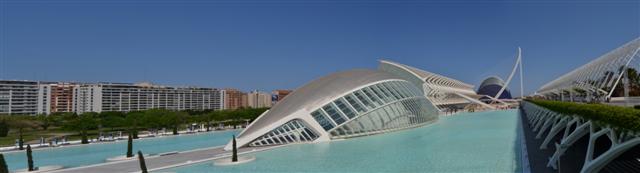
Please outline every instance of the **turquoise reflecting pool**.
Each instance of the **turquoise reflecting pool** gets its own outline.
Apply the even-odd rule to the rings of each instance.
[[[521,172],[519,135],[518,131],[518,114],[516,110],[473,113],[467,113],[449,117],[441,117],[438,123],[419,128],[385,134],[322,143],[293,145],[263,152],[255,153],[256,160],[250,163],[232,166],[213,166],[212,162],[208,162],[169,169],[159,172],[176,172],[180,173],[195,172],[508,172]]]
[[[117,142],[64,147],[33,150],[34,162],[35,166],[60,165],[67,167],[75,167],[93,164],[104,163],[105,159],[125,154],[127,144],[126,140]],[[232,137],[232,136],[240,132],[237,130],[232,131],[228,131],[210,132],[190,135],[168,136],[163,137],[134,140],[133,150],[136,152],[141,149],[145,154],[155,154],[173,151],[183,151],[218,146],[226,144]],[[27,160],[25,152],[4,153],[10,171],[14,171],[18,169],[23,169],[27,167]]]

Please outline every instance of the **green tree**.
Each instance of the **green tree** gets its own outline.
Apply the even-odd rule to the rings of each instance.
[[[77,131],[81,136],[81,143],[83,144],[87,144],[89,143],[88,138],[88,130],[96,129],[98,125],[97,116],[98,114],[94,112],[87,112],[80,115],[77,115],[73,118],[67,121],[67,122],[64,127],[70,130]]]
[[[220,116],[220,111],[213,111],[208,113],[203,116],[205,120],[207,128],[207,131],[210,131],[212,126],[212,121],[214,121],[216,117]]]
[[[4,158],[4,156],[1,152],[0,155],[0,173],[9,173],[8,167]]]
[[[172,113],[171,111],[164,109],[149,109],[151,110],[146,110],[144,113],[144,127],[145,127],[151,130],[157,130],[163,127],[165,127],[165,122],[164,117],[165,119],[168,114]]]
[[[128,158],[133,157],[132,149],[133,145],[133,138],[131,133],[129,133],[128,137],[127,148],[126,157]]]
[[[47,130],[48,128],[54,124],[54,117],[43,114],[38,114],[37,116],[36,114],[36,119],[39,123],[38,124],[43,130]]]
[[[103,112],[99,114],[101,124],[106,128],[110,128],[111,132],[115,130],[115,128],[128,126],[127,125],[125,119],[126,116],[127,115],[121,112]]]
[[[14,116],[9,119],[9,126],[14,129],[17,129],[19,134],[18,144],[19,146],[19,150],[23,150],[24,141],[23,136],[24,130],[29,129],[33,129],[38,127],[37,123],[32,120],[28,117],[22,116]]]
[[[142,152],[139,149],[138,153],[140,168],[142,173],[148,173],[144,157]]]
[[[144,112],[138,111],[127,112],[125,119],[125,123],[126,125],[129,129],[130,133],[132,133],[133,139],[138,139],[138,130],[142,125],[144,120],[145,114]]]
[[[27,145],[27,152],[26,150],[27,157],[28,171],[33,171],[35,170],[34,165],[32,154],[32,150],[30,146],[31,145]]]
[[[186,120],[183,119],[187,118],[185,112],[178,112],[166,110],[157,110],[156,109],[157,113],[151,115],[155,117],[160,117],[160,123],[162,127],[168,128],[172,129],[173,134],[176,135],[178,134],[178,129],[181,124]]]
[[[10,130],[9,128],[9,124],[8,124],[6,119],[4,117],[0,117],[0,137],[4,137],[8,136],[9,130]]]

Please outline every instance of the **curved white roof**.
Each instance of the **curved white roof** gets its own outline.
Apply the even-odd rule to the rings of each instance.
[[[375,82],[384,80],[393,79],[404,80],[394,75],[380,71],[364,69],[357,69],[354,70],[339,72],[314,80],[297,89],[275,105],[267,112],[262,115],[245,130],[240,135],[240,137],[246,134],[250,134],[260,130],[261,129],[292,114],[297,111],[304,109],[310,112],[316,109],[326,103],[336,98],[364,85]]]

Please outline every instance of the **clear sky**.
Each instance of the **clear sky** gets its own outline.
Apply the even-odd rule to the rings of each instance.
[[[147,81],[166,85],[220,87],[232,87],[244,90],[267,90],[298,87],[314,79],[334,72],[357,68],[377,68],[377,59],[388,59],[464,81],[477,86],[485,77],[496,75],[506,78],[514,62],[517,46],[523,47],[526,93],[534,92],[543,84],[631,40],[640,36],[640,0],[577,1],[559,0],[536,1],[462,0],[421,1],[389,0],[368,1],[352,0],[315,0],[303,1],[281,0],[237,0],[215,1],[189,0],[137,1],[115,0],[50,0],[0,0],[0,79],[97,82],[134,82]],[[517,80],[511,84],[513,95],[519,95]]]

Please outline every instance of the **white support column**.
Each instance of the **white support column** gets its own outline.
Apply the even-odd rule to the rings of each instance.
[[[620,155],[632,148],[638,145],[640,145],[640,138],[636,137],[624,142],[617,144],[613,145],[610,149],[605,152],[598,157],[592,160],[589,164],[585,164],[582,169],[580,173],[586,173],[597,172]]]
[[[562,139],[560,144],[556,143],[556,149],[554,153],[547,164],[547,167],[552,167],[552,168],[557,170],[558,168],[558,164],[557,166],[558,161],[560,158],[569,147],[573,145],[576,141],[585,135],[589,134],[589,129],[587,129],[591,126],[591,122],[586,122],[588,123],[583,124],[575,129],[570,135],[565,138]]]
[[[537,139],[541,138],[545,131],[552,125],[556,123],[557,119],[555,113],[550,113],[550,114],[546,119],[546,120],[539,130],[538,131],[537,135],[536,135],[535,139]]]
[[[549,133],[548,133],[540,147],[540,149],[547,149],[548,143],[561,131],[567,126],[567,121],[571,118],[567,117],[563,117],[559,122],[554,125]]]

